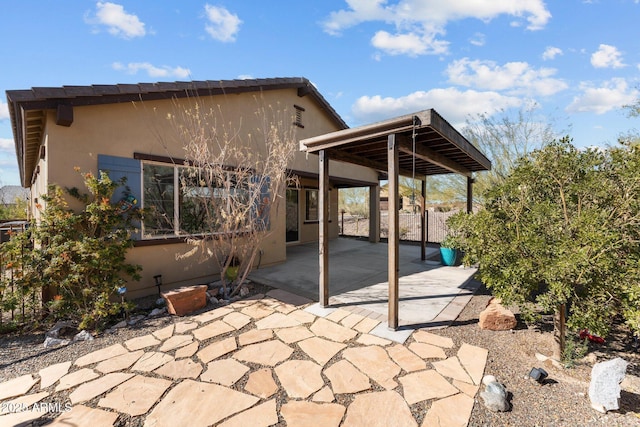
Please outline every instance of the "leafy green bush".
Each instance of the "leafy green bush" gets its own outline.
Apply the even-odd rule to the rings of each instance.
[[[54,319],[68,319],[78,321],[80,328],[99,328],[108,317],[115,315],[128,308],[128,304],[116,298],[117,290],[125,285],[130,280],[139,280],[141,267],[126,262],[126,253],[133,244],[130,235],[134,215],[121,213],[117,204],[110,202],[114,192],[124,181],[113,182],[105,172],[98,177],[86,172],[83,176],[88,193],[82,193],[76,188],[68,189],[67,193],[85,205],[81,211],[75,212],[70,209],[62,189],[56,186],[50,186],[48,195],[42,198],[47,202],[39,223],[31,225],[28,231],[16,237],[6,251],[12,251],[15,259],[21,258],[20,265],[13,265],[18,281],[18,289],[40,291],[46,298],[50,313]]]

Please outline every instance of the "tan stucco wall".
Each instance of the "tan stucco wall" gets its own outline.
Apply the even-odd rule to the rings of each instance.
[[[188,100],[180,100],[181,107],[169,100],[128,103],[74,107],[74,121],[70,127],[56,126],[54,112],[48,112],[45,135],[46,147],[46,161],[41,161],[40,173],[32,190],[34,197],[39,197],[46,189],[47,184],[55,183],[64,187],[83,187],[82,177],[73,168],[77,167],[84,172],[97,172],[97,159],[99,154],[131,158],[137,153],[182,159],[187,157],[181,143],[174,137],[175,132],[166,117],[184,110]],[[226,128],[235,131],[239,139],[246,143],[248,134],[255,136],[260,125],[254,112],[260,108],[279,110],[286,108],[293,115],[295,105],[305,108],[302,121],[305,128],[295,128],[297,141],[336,130],[336,125],[324,111],[319,109],[310,97],[299,98],[295,89],[265,91],[258,98],[253,94],[236,94],[198,100],[216,108],[220,104]],[[179,260],[181,256],[194,248],[186,243],[137,247],[130,251],[129,260],[143,266],[141,283],[129,285],[133,297],[155,292],[153,276],[161,273],[166,287],[210,280],[216,272],[212,261],[206,262],[196,256]],[[274,232],[263,245],[262,266],[282,262],[286,259],[284,201],[279,212],[271,220]],[[330,166],[330,174],[374,183],[378,177],[374,171],[361,167],[333,162]],[[290,169],[318,173],[317,156],[308,156],[304,153],[297,153]],[[337,207],[337,189],[331,190],[331,237],[338,237]],[[301,222],[301,242],[317,240],[318,225]],[[304,192],[300,192],[300,213],[304,215]],[[303,185],[317,188],[317,182],[306,180]]]

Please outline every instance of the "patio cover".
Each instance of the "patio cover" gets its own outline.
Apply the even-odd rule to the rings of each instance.
[[[319,304],[325,308],[329,302],[328,219],[329,159],[366,166],[379,171],[389,182],[388,280],[389,284],[388,325],[390,329],[398,329],[398,291],[399,269],[398,257],[399,233],[398,205],[399,201],[398,178],[401,175],[422,180],[423,197],[425,192],[425,176],[456,173],[467,177],[468,197],[468,210],[470,205],[473,172],[491,170],[491,161],[466,139],[434,110],[430,109],[364,126],[334,132],[300,141],[300,150],[319,154],[319,264]],[[422,220],[423,230],[422,246],[424,247],[424,208],[423,204]]]

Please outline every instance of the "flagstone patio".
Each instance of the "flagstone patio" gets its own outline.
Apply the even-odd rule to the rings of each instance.
[[[375,335],[381,321],[340,308],[320,310],[309,301],[279,289],[260,295],[197,315],[173,318],[175,323],[147,335],[131,339],[5,382],[0,384],[0,427],[18,425],[46,416],[54,419],[52,426],[72,425],[111,426],[125,420],[151,426],[267,426],[276,424],[291,426],[431,426],[436,425],[467,426],[487,360],[486,349],[451,340],[426,330],[408,331],[408,336],[395,340]],[[63,398],[64,405],[52,405]]]

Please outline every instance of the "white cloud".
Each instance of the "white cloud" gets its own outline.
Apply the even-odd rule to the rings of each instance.
[[[209,22],[205,27],[208,34],[214,39],[223,42],[231,42],[235,41],[240,25],[242,22],[237,15],[231,13],[223,7],[207,5],[206,3],[205,8],[206,15]]]
[[[621,68],[625,66],[622,60],[622,55],[620,51],[614,46],[604,44],[600,44],[598,50],[592,54],[591,59],[591,64],[596,68]]]
[[[126,65],[116,62],[112,64],[112,69],[119,71],[124,71],[130,74],[136,74],[140,71],[145,71],[151,77],[165,77],[188,78],[190,75],[190,71],[188,68],[163,66],[159,67],[153,65],[147,62],[131,63]]]
[[[481,33],[475,33],[473,37],[469,41],[472,45],[477,46],[484,46],[486,42],[485,38],[485,34]]]
[[[343,30],[365,22],[377,22],[395,27],[394,33],[382,30],[377,30],[371,42],[378,48],[391,54],[406,54],[410,55],[439,54],[448,47],[448,42],[438,37],[444,35],[446,26],[449,22],[473,18],[481,20],[485,22],[502,15],[509,15],[521,20],[526,19],[528,30],[537,30],[543,28],[552,16],[546,7],[543,0],[451,0],[444,2],[440,0],[396,0],[393,4],[383,0],[346,0],[349,8],[332,12],[322,24],[325,32],[338,36]]]
[[[640,91],[630,88],[625,79],[621,78],[613,78],[599,87],[595,87],[591,84],[587,82],[581,84],[582,94],[573,98],[572,103],[565,109],[569,112],[589,112],[597,114],[603,114],[607,112],[633,103],[640,95]]]
[[[15,145],[13,139],[4,138],[0,138],[0,152],[14,154],[15,152]]]
[[[87,20],[91,23],[107,26],[107,30],[110,34],[127,39],[145,36],[146,32],[144,23],[140,21],[136,15],[127,13],[122,5],[109,2],[97,2],[95,19]]]
[[[8,103],[4,102],[5,101],[0,100],[0,120],[10,119],[8,118],[10,118],[8,106]]]
[[[548,46],[545,50],[542,56],[542,59],[546,61],[546,60],[550,60],[555,59],[556,56],[560,55],[564,54],[563,53],[562,49],[555,47],[551,46]]]
[[[426,54],[445,54],[448,50],[448,42],[440,40],[429,39],[429,35],[422,35],[414,33],[400,34],[394,35],[384,31],[378,31],[371,40],[373,46],[391,55],[401,55],[405,54],[413,57]]]
[[[492,61],[471,60],[466,58],[451,62],[446,70],[450,82],[459,85],[481,89],[497,91],[506,91],[511,94],[521,94],[549,96],[567,88],[567,84],[561,80],[553,77],[558,70],[550,68],[533,69],[527,62],[510,62],[503,65],[499,65]]]
[[[371,96],[363,96],[357,99],[352,108],[353,117],[360,123],[370,123],[401,115],[432,108],[436,110],[455,126],[463,124],[468,115],[474,115],[480,113],[491,114],[502,109],[520,106],[524,102],[520,98],[505,96],[493,91],[481,92],[473,90],[461,91],[455,88],[440,88],[427,91],[417,91],[405,96],[396,98],[377,95]]]

